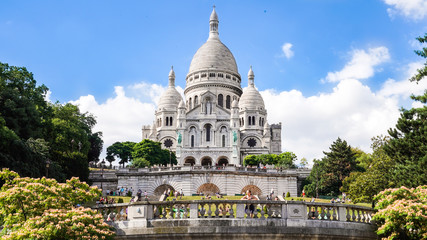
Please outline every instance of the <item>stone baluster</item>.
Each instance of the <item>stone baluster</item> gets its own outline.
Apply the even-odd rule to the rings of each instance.
[[[266,205],[261,205],[260,215],[261,213],[260,218],[261,219],[265,219],[264,213],[265,214],[264,208],[266,208]]]
[[[235,218],[233,207],[233,204],[230,204],[229,214],[230,218]],[[237,206],[236,207],[237,209]]]
[[[167,214],[166,210],[166,206],[165,205],[161,205],[162,209],[162,218],[160,219],[166,219]]]
[[[205,204],[203,203],[199,206],[201,207],[200,210],[200,217],[203,218],[205,217],[206,209],[205,208]]]
[[[216,208],[214,214],[216,215],[213,217],[218,218],[219,218],[219,203],[216,203],[215,206]]]
[[[352,209],[352,221],[355,222],[356,220],[356,211],[353,207]]]
[[[335,207],[333,207],[332,220],[335,220],[333,221],[338,220],[337,217],[337,211],[336,213],[337,208]]]
[[[326,208],[326,220],[331,220],[331,210],[333,209],[329,208]]]
[[[209,215],[206,217],[211,218],[212,216],[212,205],[214,204],[210,203],[212,204],[208,204],[208,208],[209,207],[207,214]]]

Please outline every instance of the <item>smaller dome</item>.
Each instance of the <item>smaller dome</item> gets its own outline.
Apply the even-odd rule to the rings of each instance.
[[[179,104],[178,108],[185,108],[185,104],[183,100],[181,100]]]
[[[169,86],[167,90],[164,92],[160,98],[158,105],[158,109],[164,110],[162,109],[172,110],[176,110],[182,98],[180,94],[175,88],[174,86]]]
[[[237,107],[238,109],[238,102],[235,98],[232,103],[232,108],[236,108]]]
[[[265,108],[264,102],[262,97],[258,90],[255,88],[254,83],[254,74],[251,66],[249,71],[248,74],[248,86],[243,92],[239,101],[239,108],[254,110],[264,110]]]

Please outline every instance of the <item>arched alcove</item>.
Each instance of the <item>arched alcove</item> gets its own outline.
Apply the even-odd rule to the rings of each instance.
[[[242,189],[241,193],[244,193],[245,194],[247,190],[250,190],[252,194],[252,195],[256,195],[260,196],[262,195],[262,191],[261,190],[258,186],[254,185],[247,185]]]
[[[154,191],[154,195],[157,196],[159,196],[163,194],[163,193],[169,189],[172,191],[176,191],[175,190],[171,185],[167,184],[161,184],[163,185],[159,185]]]
[[[209,194],[211,196],[217,193],[220,193],[220,189],[215,184],[211,183],[204,183],[206,184],[202,184],[197,190],[198,193],[203,193],[205,195]]]

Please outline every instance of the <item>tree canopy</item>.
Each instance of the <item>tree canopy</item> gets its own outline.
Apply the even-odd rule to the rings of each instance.
[[[93,133],[92,129],[96,123],[95,117],[87,113],[81,113],[78,107],[69,103],[68,104],[50,103],[45,100],[48,89],[45,85],[38,86],[33,74],[24,67],[11,66],[0,62],[0,166],[9,168],[18,172],[23,176],[39,177],[46,174],[46,163],[50,160],[49,175],[61,181],[76,175],[86,181],[89,175],[88,162],[98,160],[102,147],[102,133]]]

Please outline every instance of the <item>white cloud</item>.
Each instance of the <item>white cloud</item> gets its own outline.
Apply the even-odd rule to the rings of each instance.
[[[416,20],[420,20],[426,17],[427,15],[427,1],[425,0],[384,0],[385,3],[391,7],[387,9],[387,11],[390,17],[394,17],[397,13],[411,19]]]
[[[383,46],[373,48],[369,48],[368,51],[358,49],[351,52],[351,60],[344,67],[341,71],[335,72],[329,72],[326,77],[326,81],[331,82],[338,82],[347,79],[366,79],[373,76],[375,71],[375,67],[384,62],[389,60],[390,56],[387,48]]]
[[[138,142],[142,140],[141,133],[141,129],[142,125],[152,124],[154,117],[155,104],[152,103],[152,101],[144,102],[139,99],[132,97],[128,97],[123,87],[119,86],[115,86],[115,96],[100,104],[93,95],[81,96],[78,100],[70,102],[79,105],[80,110],[83,112],[89,112],[96,116],[97,123],[93,131],[103,131],[104,149],[117,141],[131,141]],[[148,85],[147,90],[151,87],[155,89],[157,85],[153,84],[154,85]],[[106,155],[104,151],[103,156]]]
[[[329,151],[329,146],[339,137],[347,141],[351,146],[360,148],[366,152],[370,152],[371,138],[381,134],[386,135],[389,128],[394,127],[400,114],[399,110],[403,99],[407,99],[412,93],[420,95],[427,87],[426,80],[417,84],[409,82],[408,78],[414,74],[417,68],[423,65],[421,61],[408,64],[406,72],[401,81],[389,80],[385,82],[381,89],[375,92],[359,80],[351,79],[341,80],[331,92],[306,97],[298,90],[278,92],[271,90],[261,91],[268,111],[268,123],[275,123],[282,122],[282,150],[295,152],[299,158],[305,157],[309,160],[323,157],[323,151]],[[418,107],[423,106],[418,103],[411,106]]]
[[[288,59],[292,58],[294,56],[294,52],[291,49],[293,45],[290,43],[284,43],[281,48],[282,48],[282,51],[285,57]]]

